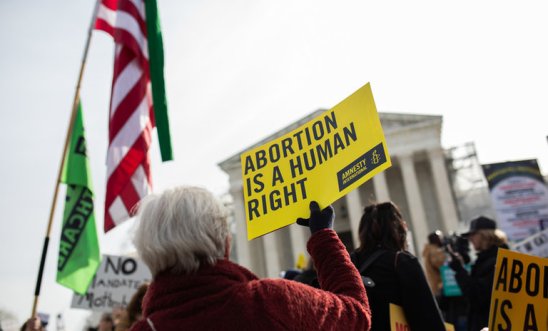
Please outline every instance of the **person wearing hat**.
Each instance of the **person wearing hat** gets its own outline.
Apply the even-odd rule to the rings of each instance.
[[[469,304],[468,321],[468,330],[472,330],[476,331],[488,326],[489,312],[497,252],[499,248],[508,248],[506,235],[502,231],[498,229],[495,221],[485,216],[481,216],[474,219],[470,222],[470,230],[461,235],[469,240],[472,244],[477,253],[477,258],[472,267],[470,274],[464,268],[462,259],[458,253],[450,251],[451,259],[449,265],[455,272],[455,278],[463,294],[468,300]]]

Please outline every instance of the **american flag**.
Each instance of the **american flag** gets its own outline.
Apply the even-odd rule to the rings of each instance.
[[[104,232],[108,231],[131,217],[138,202],[152,190],[149,152],[152,131],[155,123],[151,89],[145,8],[144,0],[101,0],[94,29],[105,31],[113,37],[115,42],[115,54],[109,122],[109,145],[107,155],[107,184],[105,204],[105,217]]]

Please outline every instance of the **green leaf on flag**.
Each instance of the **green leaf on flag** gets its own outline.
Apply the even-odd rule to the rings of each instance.
[[[81,105],[79,105],[75,120],[69,148],[66,155],[61,181],[67,184],[65,207],[60,242],[58,262],[57,282],[72,289],[79,294],[85,294],[91,282],[100,263],[100,255],[93,209],[93,195],[89,164],[86,152],[86,142],[84,134],[83,122]]]

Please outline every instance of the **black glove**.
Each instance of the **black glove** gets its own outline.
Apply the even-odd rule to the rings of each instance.
[[[456,272],[464,268],[462,264],[461,260],[456,254],[449,252],[450,256],[451,256],[451,260],[449,263],[449,267]]]
[[[335,216],[334,210],[331,205],[322,210],[321,211],[317,201],[310,201],[310,209],[311,213],[309,219],[299,218],[297,220],[297,224],[304,226],[308,226],[312,234],[322,229],[332,229]]]

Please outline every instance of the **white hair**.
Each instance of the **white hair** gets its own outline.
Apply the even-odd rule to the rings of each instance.
[[[219,259],[224,258],[229,234],[227,220],[227,214],[224,207],[209,191],[198,187],[183,186],[168,190],[159,195],[149,195],[141,202],[138,212],[138,223],[136,233],[133,241],[141,258],[147,265],[154,276],[160,272],[168,269],[175,273],[189,274],[195,272],[203,263],[212,265]]]

